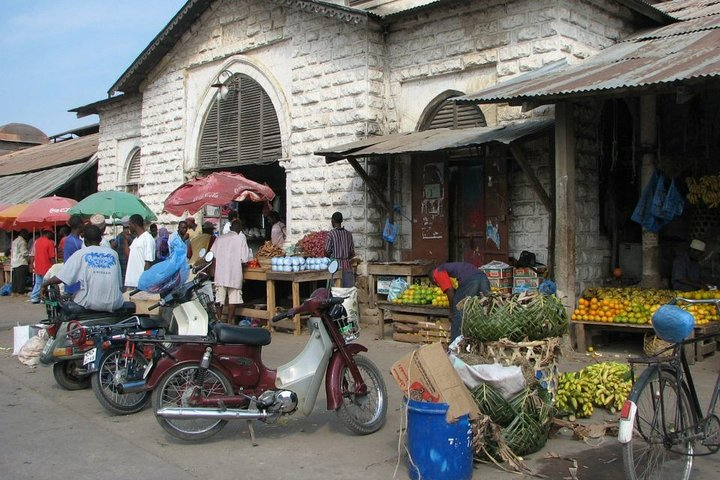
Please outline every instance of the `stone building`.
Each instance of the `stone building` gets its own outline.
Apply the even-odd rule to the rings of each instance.
[[[420,155],[410,150],[384,161],[382,156],[357,160],[368,176],[364,180],[347,160],[329,163],[314,153],[373,136],[445,127],[460,128],[496,127],[525,119],[553,117],[553,107],[524,109],[503,104],[458,105],[447,99],[481,90],[561,60],[575,64],[642,28],[663,25],[669,18],[646,3],[629,0],[422,1],[418,0],[325,1],[301,0],[190,0],[109,89],[109,98],[75,109],[79,115],[100,114],[98,184],[100,189],[127,188],[136,192],[159,214],[166,195],[186,179],[217,169],[230,169],[270,184],[281,199],[276,206],[286,220],[291,241],[329,225],[329,215],[336,210],[343,212],[359,253],[365,261],[412,258],[428,251],[418,240],[420,165],[441,164],[441,172],[461,182],[473,158],[482,158],[486,168],[499,168],[497,178],[506,186],[493,208],[479,212],[503,224],[492,226],[504,235],[496,250],[478,258],[491,258],[498,253],[517,256],[522,249],[537,252],[538,260],[546,263],[553,243],[551,216],[538,191],[554,191],[553,134],[529,136],[512,156],[494,133],[484,141]],[[577,168],[577,217],[580,254],[577,259],[578,282],[593,282],[602,275],[600,266],[609,249],[608,239],[599,234],[599,183],[591,156]],[[445,251],[434,251],[435,258],[458,257],[450,245],[462,223],[452,204],[442,211]],[[387,216],[392,216],[401,231],[397,244],[388,250],[380,235]],[[368,179],[386,195],[382,200],[368,186]],[[178,220],[174,216],[160,215],[161,224]],[[491,176],[480,171],[478,179],[492,183]],[[452,164],[458,154],[466,163]],[[514,160],[524,158],[522,168]]]

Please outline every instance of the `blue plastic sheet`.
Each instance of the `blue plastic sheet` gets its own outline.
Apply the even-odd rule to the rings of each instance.
[[[138,284],[138,289],[151,293],[160,293],[174,288],[180,285],[187,280],[190,268],[187,262],[187,249],[185,244],[177,235],[173,235],[169,242],[170,253],[166,259],[154,265],[143,273],[140,278]]]

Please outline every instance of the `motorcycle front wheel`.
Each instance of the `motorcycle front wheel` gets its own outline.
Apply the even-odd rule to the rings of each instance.
[[[120,393],[116,386],[141,377],[149,361],[137,350],[132,358],[123,358],[124,348],[111,351],[101,360],[98,371],[92,374],[91,380],[93,391],[100,404],[111,413],[121,415],[135,413],[143,409],[151,397],[151,392],[147,391],[128,393]]]
[[[77,374],[78,360],[67,360],[65,361],[56,362],[53,366],[53,374],[56,381],[64,389],[72,391],[86,389],[90,387],[91,381],[88,375],[81,375]]]
[[[364,356],[357,355],[353,357],[367,387],[367,393],[363,395],[355,395],[355,382],[350,369],[344,366],[340,377],[340,391],[342,392],[343,402],[337,411],[339,417],[345,426],[352,432],[363,435],[374,433],[383,426],[386,420],[387,406],[387,390],[381,373],[375,364]]]
[[[153,393],[153,405],[158,423],[169,433],[175,437],[184,440],[199,440],[211,437],[222,429],[226,424],[227,420],[195,418],[170,419],[158,416],[157,412],[164,408],[193,408],[188,402],[195,390],[199,388],[202,395],[206,397],[210,397],[215,395],[226,396],[232,395],[232,387],[227,378],[220,372],[211,367],[207,370],[203,384],[199,386],[196,380],[199,363],[177,365],[169,370],[159,382]]]

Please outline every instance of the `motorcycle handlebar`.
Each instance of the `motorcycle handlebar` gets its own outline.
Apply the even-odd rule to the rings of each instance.
[[[290,310],[274,315],[271,320],[272,323],[276,322],[285,318],[289,318],[295,315],[294,310],[295,309],[290,309]]]
[[[153,310],[158,308],[161,304],[161,302],[158,302],[148,307],[148,310]]]
[[[132,296],[140,292],[141,290],[139,288],[135,288],[135,289],[129,292],[129,296]]]

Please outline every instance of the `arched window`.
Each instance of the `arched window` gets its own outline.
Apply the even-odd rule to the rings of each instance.
[[[137,195],[138,194],[140,178],[140,166],[141,152],[140,148],[137,148],[132,151],[128,165],[125,178],[125,188],[127,192]]]
[[[487,125],[484,115],[477,105],[469,104],[457,104],[449,101],[448,99],[463,94],[458,92],[446,92],[439,96],[426,108],[425,119],[421,125],[420,130],[426,130],[444,128],[459,129],[473,127],[483,127]]]
[[[281,141],[279,124],[273,104],[265,91],[255,80],[244,74],[235,74],[223,84],[224,97],[218,93],[210,108],[202,128],[199,149],[199,165],[201,169],[212,169],[245,165],[275,162],[281,157]]]

